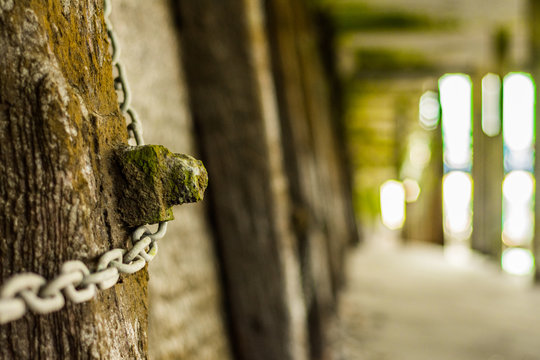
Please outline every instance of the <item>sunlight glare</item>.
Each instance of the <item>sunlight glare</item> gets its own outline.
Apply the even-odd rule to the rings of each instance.
[[[505,176],[503,183],[503,196],[504,200],[503,207],[503,228],[502,239],[505,244],[511,246],[524,245],[528,245],[531,241],[533,237],[534,226],[533,209],[532,211],[535,182],[533,175],[526,171],[512,171]]]
[[[532,174],[526,171],[519,171],[512,171],[505,176],[503,183],[503,193],[505,200],[512,204],[522,204],[530,202],[532,198],[534,190],[534,178]]]
[[[443,179],[443,197],[445,225],[445,231],[450,234],[466,234],[471,226],[471,213],[472,191],[472,179],[468,173],[460,171],[452,171],[445,175]]]
[[[444,160],[447,165],[453,168],[463,168],[469,166],[471,159],[471,124],[472,118],[471,113],[472,109],[471,101],[472,87],[470,78],[463,74],[447,74],[439,79],[439,85],[442,114],[442,125],[444,149]]]
[[[532,212],[528,207],[520,206],[511,206],[505,210],[502,239],[505,244],[509,246],[522,246],[527,245],[532,241],[534,227],[533,226],[534,221]]]
[[[532,146],[534,135],[534,127],[535,87],[532,79],[529,75],[522,73],[511,73],[504,77],[503,88],[503,135],[506,146],[512,151],[517,151],[524,150]]]
[[[383,224],[390,229],[394,230],[402,227],[405,220],[405,190],[403,185],[401,182],[394,180],[388,180],[380,186],[380,195],[381,215]]]
[[[534,270],[534,257],[532,253],[528,250],[520,248],[509,248],[504,251],[502,255],[501,262],[502,267],[505,272],[515,275],[523,276],[532,274]]]
[[[420,97],[419,108],[419,118],[420,124],[424,129],[429,130],[433,130],[437,128],[438,123],[440,115],[440,106],[437,92],[431,91],[427,91]]]
[[[501,125],[500,116],[501,79],[497,74],[489,73],[483,77],[482,82],[482,129],[485,134],[491,137],[499,134]]]

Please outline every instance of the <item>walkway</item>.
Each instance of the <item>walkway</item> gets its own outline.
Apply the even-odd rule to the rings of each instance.
[[[366,245],[352,251],[347,266],[347,286],[341,297],[339,305],[339,319],[335,331],[336,360],[525,360],[540,359],[540,288],[534,288],[499,272],[496,266],[477,259],[473,264],[457,267],[446,262],[439,247],[427,245],[396,246],[384,249]]]

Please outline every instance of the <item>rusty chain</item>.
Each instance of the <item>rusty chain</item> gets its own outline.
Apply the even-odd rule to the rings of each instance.
[[[118,282],[120,274],[131,274],[138,271],[154,258],[158,249],[157,241],[165,235],[167,227],[167,222],[160,222],[157,232],[153,233],[145,226],[138,227],[132,234],[132,246],[129,250],[117,248],[108,251],[100,256],[96,269],[92,272],[82,261],[74,260],[65,262],[61,267],[60,274],[48,282],[43,276],[33,273],[25,273],[17,274],[8,279],[0,288],[0,325],[19,319],[28,311],[40,314],[45,314],[57,311],[64,307],[66,298],[75,303],[88,301],[96,295],[97,289],[104,290],[113,286]],[[110,0],[104,0],[104,12],[106,28],[110,43],[113,70],[116,74],[114,79],[115,89],[119,91],[123,98],[119,105],[123,116],[130,117],[130,123],[126,126],[137,146],[144,145],[142,134],[142,127],[136,112],[131,106],[131,95],[124,68],[119,61],[120,49],[109,18],[111,11],[111,5]]]

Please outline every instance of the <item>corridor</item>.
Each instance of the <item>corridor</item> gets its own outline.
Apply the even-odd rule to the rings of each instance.
[[[540,336],[540,325],[538,311],[540,300],[540,288],[532,287],[527,281],[502,273],[496,265],[483,259],[477,255],[472,256],[468,264],[450,264],[444,256],[441,247],[425,244],[398,245],[398,243],[377,238],[380,242],[369,242],[351,251],[347,264],[347,279],[345,289],[339,301],[338,314],[339,319],[333,333],[336,360],[345,360],[524,360],[540,359],[538,340]]]

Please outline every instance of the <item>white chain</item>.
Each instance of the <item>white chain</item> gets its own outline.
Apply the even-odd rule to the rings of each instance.
[[[113,30],[112,24],[109,18],[112,8],[110,0],[104,0],[104,14],[105,22],[109,39],[110,39],[112,51],[112,63],[113,69],[116,69],[116,75],[114,79],[115,88],[120,91],[123,96],[122,102],[120,104],[120,108],[124,116],[130,116],[130,122],[127,127],[129,131],[133,134],[137,146],[144,145],[142,126],[135,111],[131,106],[131,91],[125,74],[126,74],[123,64],[119,63],[120,48],[117,41],[115,32]]]
[[[49,282],[42,276],[34,273],[22,273],[11,277],[0,289],[0,325],[20,318],[29,310],[41,314],[45,314],[59,310],[65,305],[65,299],[78,303],[84,302],[93,298],[97,292],[97,286],[102,291],[115,285],[119,278],[119,274],[130,274],[138,271],[154,258],[158,249],[157,240],[162,238],[166,232],[167,222],[161,222],[156,232],[152,233],[145,225],[136,229],[132,236],[133,247],[129,250],[116,248],[108,251],[100,257],[95,271],[91,272],[85,264],[78,260],[68,261],[63,264],[59,275]]]
[[[158,249],[157,241],[165,235],[167,227],[167,222],[160,222],[157,232],[153,233],[145,226],[138,227],[132,235],[133,246],[129,249],[112,249],[101,255],[95,271],[91,272],[85,264],[78,260],[67,261],[63,264],[59,275],[49,282],[42,276],[34,273],[23,273],[12,276],[0,287],[0,325],[19,319],[29,310],[36,313],[45,314],[59,310],[64,307],[66,298],[75,303],[87,302],[97,294],[97,288],[104,290],[114,286],[118,281],[120,274],[131,274],[138,271],[154,258]],[[142,134],[142,126],[135,111],[130,107],[131,95],[123,66],[118,60],[120,51],[109,17],[111,10],[110,0],[104,0],[105,23],[112,50],[112,64],[117,74],[114,80],[115,88],[121,92],[123,96],[120,108],[124,116],[129,116],[131,120],[127,127],[132,134],[137,145],[144,145]]]

